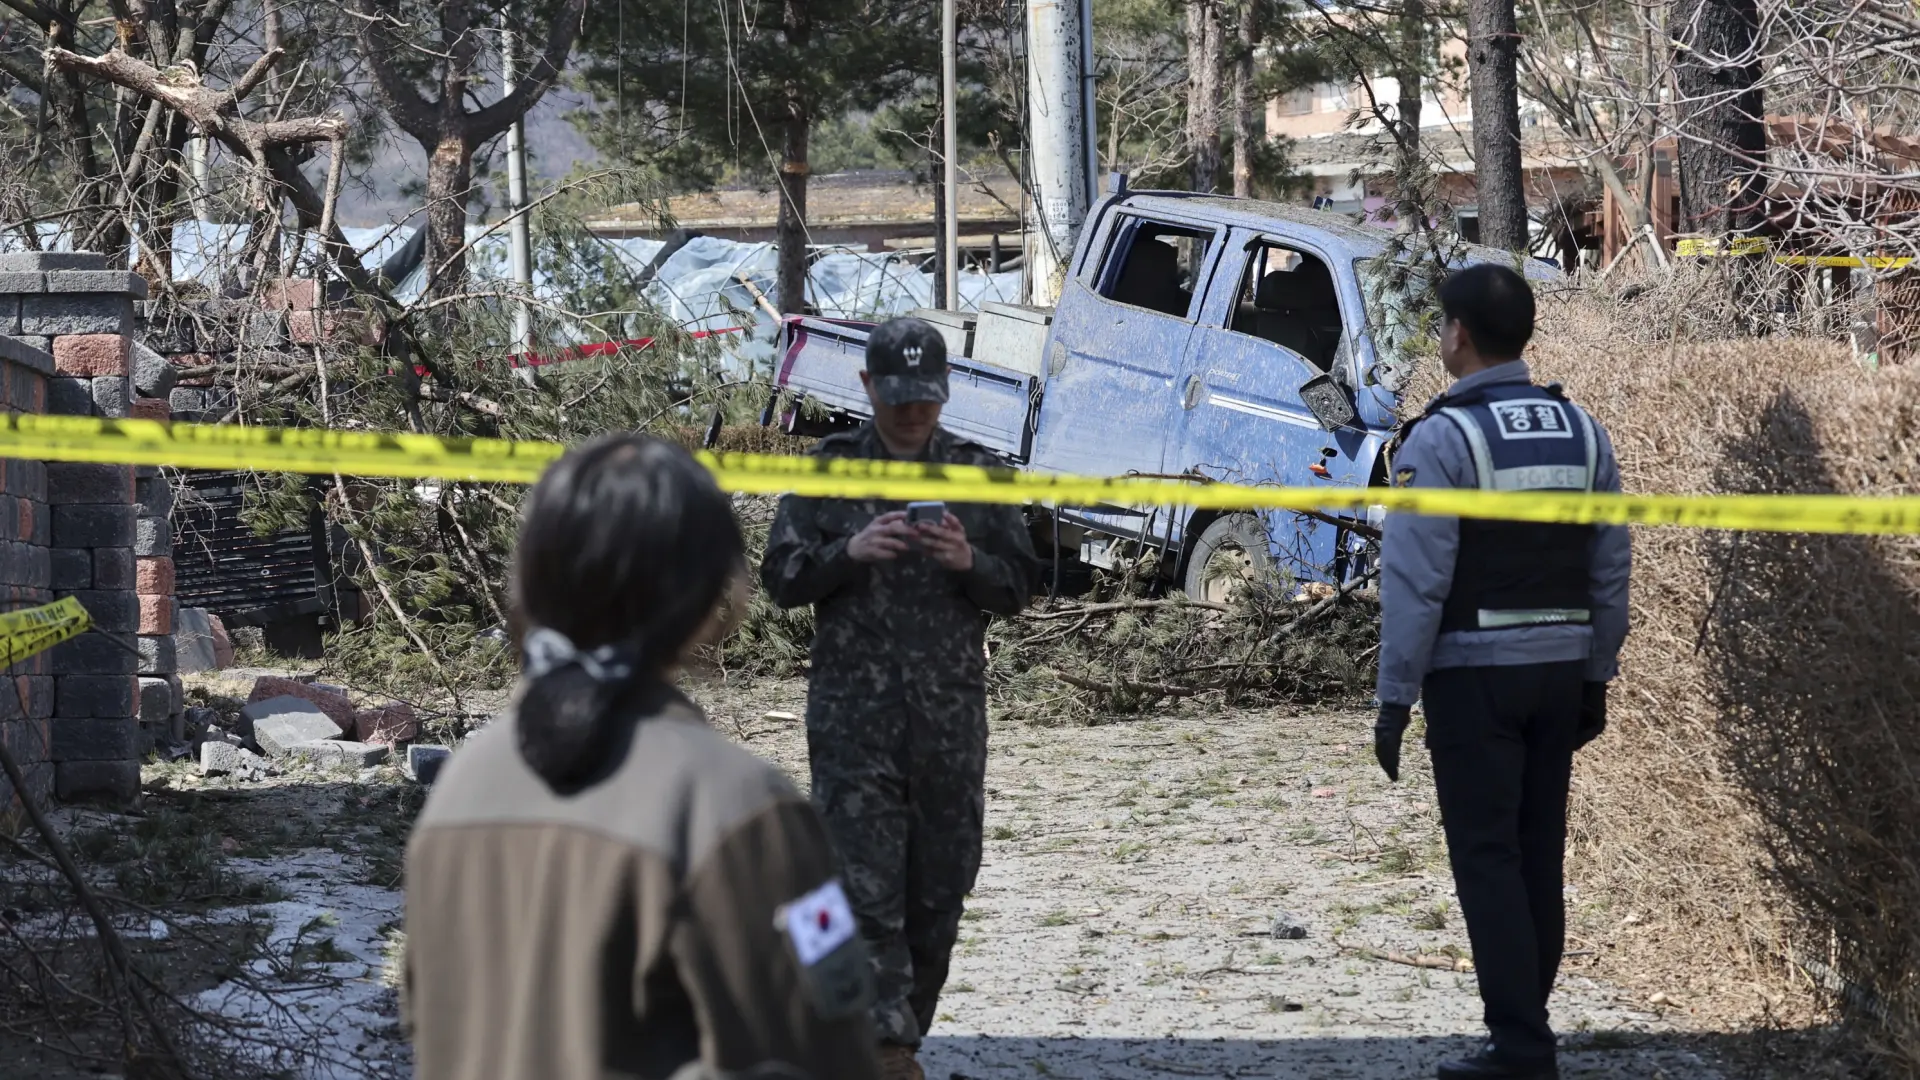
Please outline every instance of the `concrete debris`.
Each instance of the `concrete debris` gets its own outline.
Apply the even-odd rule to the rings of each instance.
[[[431,786],[438,772],[452,753],[451,748],[443,746],[429,746],[415,745],[408,747],[405,769],[407,775],[421,784]]]
[[[241,716],[250,722],[251,742],[268,756],[275,758],[285,757],[294,745],[326,739],[337,739],[342,730],[338,723],[318,706],[305,698],[287,695],[269,698],[249,704],[242,709]]]
[[[336,738],[344,734],[351,736],[356,730],[355,708],[344,690],[323,684],[302,682],[278,676],[262,676],[257,678],[248,700],[249,705],[283,697],[291,697],[307,701],[334,721],[336,729],[323,735],[308,736],[308,740],[320,738]]]
[[[200,764],[202,774],[206,776],[230,775],[240,779],[259,779],[267,775],[267,762],[249,750],[222,742],[209,741],[201,745]]]
[[[309,759],[315,764],[327,769],[349,767],[359,769],[379,764],[387,759],[390,750],[384,745],[338,740],[317,740],[290,746],[288,750],[290,756]]]
[[[169,739],[158,740],[153,748],[155,753],[162,761],[169,762],[178,761],[192,756],[194,752],[193,746],[188,742]]]
[[[1281,940],[1302,940],[1308,936],[1307,928],[1303,920],[1289,913],[1283,912],[1276,916],[1271,927],[1271,937]]]
[[[419,737],[419,723],[411,705],[400,702],[390,702],[381,708],[358,710],[353,736],[360,742],[399,745],[412,742]]]

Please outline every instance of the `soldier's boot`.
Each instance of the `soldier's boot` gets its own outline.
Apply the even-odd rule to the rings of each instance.
[[[925,1080],[925,1075],[917,1059],[915,1048],[896,1044],[882,1044],[880,1048],[881,1080]]]

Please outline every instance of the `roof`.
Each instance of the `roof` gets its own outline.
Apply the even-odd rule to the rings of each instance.
[[[807,223],[810,228],[888,225],[914,225],[924,228],[935,216],[932,184],[919,182],[908,172],[865,171],[812,176],[807,189]],[[776,222],[780,198],[778,188],[768,186],[731,188],[671,196],[666,201],[666,216],[673,224],[686,229],[772,228]],[[958,224],[975,229],[1002,223],[1017,227],[1022,200],[1021,185],[1010,176],[984,173],[964,174],[956,196]],[[651,230],[658,227],[658,216],[651,206],[631,204],[609,208],[601,218],[588,222],[590,228]]]

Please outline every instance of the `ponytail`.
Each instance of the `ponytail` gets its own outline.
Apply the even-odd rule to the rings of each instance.
[[[604,646],[582,653],[567,636],[546,627],[532,630],[523,643],[526,685],[518,711],[518,748],[525,762],[555,790],[579,789],[609,759],[618,725],[609,721],[615,705],[628,696],[642,675],[638,659],[617,646]]]

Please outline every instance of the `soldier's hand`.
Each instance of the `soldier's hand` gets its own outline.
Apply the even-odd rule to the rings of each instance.
[[[906,522],[905,511],[892,511],[877,517],[847,542],[847,552],[850,558],[862,563],[872,563],[892,560],[908,550],[914,531]]]
[[[949,511],[940,524],[922,523],[914,527],[922,550],[943,568],[958,572],[970,570],[973,564],[973,550],[966,533],[964,524]]]
[[[1374,750],[1377,761],[1391,782],[1397,782],[1398,778],[1403,734],[1410,721],[1410,705],[1392,705],[1383,703],[1380,707],[1374,730]]]
[[[1583,698],[1579,722],[1576,728],[1575,750],[1582,748],[1604,733],[1607,720],[1607,682],[1586,682],[1583,688]]]

